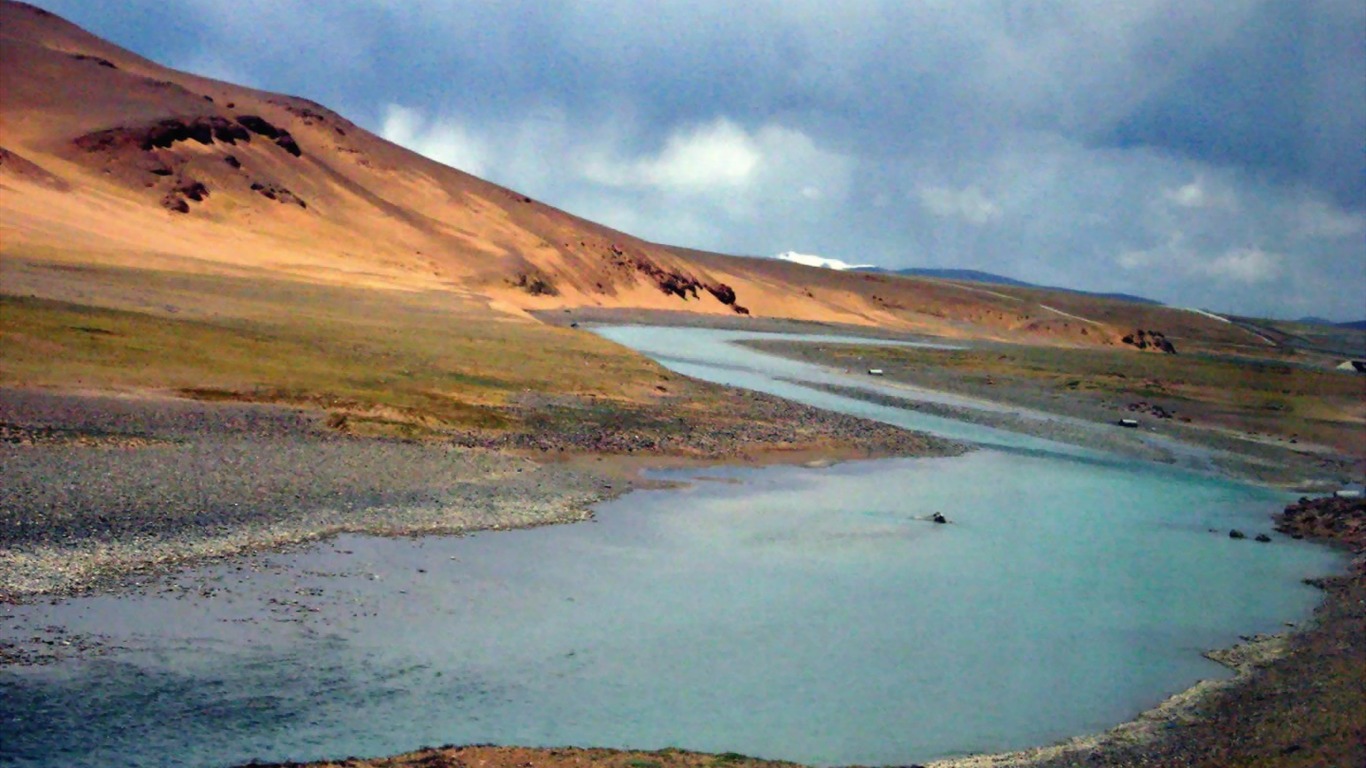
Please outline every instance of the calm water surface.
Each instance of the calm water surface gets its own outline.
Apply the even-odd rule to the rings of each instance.
[[[1199,652],[1309,615],[1318,595],[1299,581],[1337,568],[1336,555],[1296,541],[1232,541],[1207,529],[1263,530],[1282,495],[1209,476],[1123,461],[1054,443],[823,394],[794,383],[836,375],[727,345],[731,332],[614,327],[602,333],[654,355],[678,371],[969,440],[987,447],[958,458],[855,462],[822,469],[787,467],[663,475],[694,481],[679,489],[635,493],[600,507],[595,523],[412,541],[346,537],[305,551],[202,569],[177,578],[184,591],[24,607],[30,625],[57,624],[77,633],[99,633],[127,649],[106,658],[0,673],[0,763],[29,766],[103,766],[200,765],[393,753],[426,744],[473,742],[724,750],[824,764],[916,762],[956,753],[1021,747],[1108,727],[1202,678],[1226,674]],[[921,519],[938,510],[954,523],[937,526]]]

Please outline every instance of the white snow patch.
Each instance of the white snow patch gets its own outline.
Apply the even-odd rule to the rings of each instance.
[[[825,268],[837,270],[845,270],[874,267],[872,264],[850,264],[838,259],[827,258],[816,255],[804,254],[793,251],[789,251],[775,255],[775,259],[791,262],[808,266]]]
[[[1231,323],[1230,320],[1222,316],[1200,309],[1187,307],[1186,310],[1216,320],[1227,323]]]

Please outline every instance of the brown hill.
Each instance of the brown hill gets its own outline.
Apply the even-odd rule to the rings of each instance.
[[[1196,313],[1057,293],[989,287],[959,282],[836,272],[767,260],[738,258],[655,245],[590,222],[398,147],[318,104],[171,70],[111,44],[43,10],[7,0],[0,4],[0,256],[186,273],[278,278],[337,286],[440,291],[507,313],[566,307],[670,309],[730,315],[745,314],[870,325],[951,335],[1112,346],[1135,328],[1159,329],[1180,346],[1185,340],[1255,346],[1265,343],[1251,333]]]

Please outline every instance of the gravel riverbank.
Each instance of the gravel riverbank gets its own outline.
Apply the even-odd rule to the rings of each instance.
[[[946,367],[907,364],[891,356],[870,358],[867,363],[884,371],[878,381],[881,385],[918,387],[1027,411],[1046,418],[1034,418],[994,409],[977,409],[918,402],[854,388],[836,388],[840,394],[1107,451],[1134,458],[1185,465],[1192,456],[1189,446],[1197,447],[1205,466],[1189,465],[1192,469],[1211,469],[1235,478],[1307,492],[1331,491],[1366,478],[1366,458],[1318,446],[1254,435],[1212,425],[1135,413],[1126,406],[1127,397],[1104,398],[1054,390],[1034,382],[1013,381],[1003,375],[976,382]],[[851,365],[842,345],[815,344],[780,340],[754,340],[741,343],[771,354],[837,369],[846,369]],[[1140,427],[1132,431],[1117,428],[1118,419],[1139,416]]]
[[[345,532],[408,535],[533,526],[586,519],[592,505],[635,486],[634,468],[653,457],[715,462],[745,462],[824,452],[837,456],[942,455],[962,450],[947,441],[750,392],[726,392],[721,413],[681,416],[666,409],[579,402],[526,404],[521,415],[528,428],[514,431],[457,433],[426,441],[352,437],[328,428],[324,412],[250,403],[209,403],[169,397],[0,390],[0,556],[0,601],[82,592],[144,578],[206,558],[285,546]]]
[[[344,437],[326,431],[318,414],[270,406],[202,403],[168,398],[134,398],[7,391],[0,396],[0,422],[7,425],[5,442],[0,444],[0,482],[7,490],[0,502],[0,599],[17,599],[40,594],[68,594],[115,584],[133,575],[147,575],[207,558],[298,543],[345,531],[379,534],[453,533],[482,528],[527,526],[584,519],[591,504],[624,490],[619,481],[567,466],[540,463],[507,453],[442,445]]]

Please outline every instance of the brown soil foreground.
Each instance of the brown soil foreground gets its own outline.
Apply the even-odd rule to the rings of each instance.
[[[514,747],[475,746],[447,746],[434,749],[425,749],[395,757],[366,760],[356,758],[308,764],[287,763],[273,764],[255,764],[254,768],[378,768],[565,768],[572,766],[598,766],[608,768],[801,768],[795,763],[759,759],[732,753],[707,754],[671,749],[649,752],[578,748],[537,749]]]

